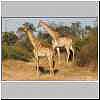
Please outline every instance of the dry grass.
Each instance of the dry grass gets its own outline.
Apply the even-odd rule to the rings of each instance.
[[[33,80],[59,80],[57,81],[62,80],[73,81],[71,80],[83,81],[87,80],[89,81],[93,80],[97,80],[97,66],[96,66],[92,64],[87,66],[87,65],[83,67],[76,66],[76,65],[72,63],[66,64],[64,58],[64,56],[62,60],[61,59],[61,64],[58,65],[57,61],[56,60],[55,69],[55,75],[54,77],[50,77],[49,74],[49,66],[47,60],[48,59],[42,58],[40,60],[40,64],[39,64],[42,70],[40,72],[40,78],[38,79],[36,77],[35,62],[23,62],[25,61],[11,59],[5,60],[2,62],[3,68],[3,80],[29,80],[27,81]]]

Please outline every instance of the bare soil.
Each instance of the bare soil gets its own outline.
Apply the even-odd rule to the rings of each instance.
[[[98,72],[97,70],[97,66],[96,66],[92,64],[88,66],[87,65],[83,67],[77,66],[75,64],[71,63],[67,64],[62,58],[61,64],[55,63],[55,76],[53,77],[51,76],[50,78],[49,71],[49,67],[47,59],[40,59],[39,65],[40,67],[40,76],[38,79],[36,76],[36,66],[34,61],[32,62],[27,62],[19,60],[9,59],[2,61],[2,79],[5,80],[20,80],[18,81],[23,80],[27,81],[40,80],[54,80],[58,81],[62,80],[69,81],[88,81],[86,80],[90,81],[94,80],[95,82],[97,79],[97,75],[98,77],[97,72]]]

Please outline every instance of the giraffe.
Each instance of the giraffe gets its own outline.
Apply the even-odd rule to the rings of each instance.
[[[58,58],[59,64],[60,62],[60,52],[59,47],[64,47],[66,49],[67,53],[67,64],[69,59],[70,53],[70,49],[72,51],[73,55],[73,61],[74,59],[74,50],[72,46],[72,39],[68,37],[61,37],[59,33],[60,32],[57,32],[53,30],[49,27],[48,23],[42,20],[39,21],[39,25],[40,25],[49,33],[53,40],[52,41],[52,45],[54,50],[56,47]]]
[[[36,60],[36,67],[37,77],[39,77],[39,59],[40,55],[42,57],[47,57],[49,64],[50,76],[52,76],[53,75],[54,77],[54,68],[53,70],[54,64],[53,60],[54,62],[53,56],[54,58],[54,52],[51,45],[48,45],[42,41],[41,41],[36,37],[33,35],[33,31],[28,27],[27,27],[24,25],[18,29],[18,31],[26,33],[29,39],[31,44],[32,44],[33,48],[33,52]]]

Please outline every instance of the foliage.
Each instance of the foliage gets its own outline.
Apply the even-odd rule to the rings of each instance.
[[[37,37],[42,41],[43,41],[50,44],[52,43],[52,37],[48,34],[44,34],[40,32],[39,32]]]
[[[6,45],[6,44],[2,46],[2,59],[8,59],[9,58],[14,59],[18,59],[26,61],[29,61],[31,58],[33,54],[31,53],[19,43],[17,43],[13,46],[10,46]]]
[[[78,22],[72,23],[71,26],[71,32],[75,34],[77,36],[81,35],[80,34],[81,28],[79,20]]]
[[[7,43],[4,43],[2,46],[2,59],[4,59],[8,58],[8,47]]]
[[[2,35],[2,43],[7,43],[9,45],[13,45],[15,43],[17,43],[15,42],[19,39],[18,38],[14,32],[3,32]]]
[[[28,61],[30,57],[31,58],[32,57],[32,53],[31,49],[29,48],[31,47],[28,41],[27,42],[28,39],[24,37],[24,39],[22,41],[18,39],[16,35],[12,32],[6,32],[2,33],[2,59],[9,59],[7,58],[16,59],[24,60]],[[30,54],[30,50],[31,52]]]
[[[14,35],[14,32],[3,32],[2,35],[2,59],[7,59],[9,56],[10,51],[11,53],[9,46],[14,46],[14,45],[17,41],[18,39],[15,33]]]
[[[80,39],[78,35],[80,35],[80,28],[81,30],[80,23],[78,22],[76,23],[74,23],[70,26],[72,27],[64,26],[60,26],[55,28],[54,30],[58,31],[61,35],[61,36],[65,36],[65,35],[74,37],[74,42],[73,46],[75,51],[75,59],[77,64],[84,66],[86,64],[88,64],[92,62],[97,62],[98,58],[97,60],[98,54],[98,34],[97,29],[98,29],[97,27],[93,27],[87,26],[86,25],[85,30],[89,30],[88,37],[83,37],[85,38]],[[15,36],[14,32],[3,32],[2,37],[2,59],[10,58],[23,60],[28,61],[34,56],[32,51],[33,49],[33,48],[27,36],[27,35],[24,34],[22,39],[22,36],[20,40],[19,41],[16,35]],[[52,39],[50,35],[48,34],[44,34],[41,32],[39,32],[38,36],[37,36],[40,40],[45,42],[51,44]],[[22,24],[29,28],[33,31],[36,31],[36,28],[32,25],[34,24],[26,23],[24,24]]]
[[[89,37],[86,39],[82,39],[84,40],[79,41],[75,44],[75,48],[79,48],[79,50],[77,56],[78,56],[77,59],[76,58],[78,64],[84,66],[82,65],[88,64],[92,62],[97,63],[98,58],[97,60],[98,54],[98,45],[97,40],[98,42],[97,35],[97,31],[94,29],[93,28],[90,32],[91,36],[90,34]]]

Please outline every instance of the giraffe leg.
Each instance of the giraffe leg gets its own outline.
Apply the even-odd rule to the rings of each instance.
[[[34,70],[34,66],[33,65],[32,70]],[[33,62],[34,62],[34,58],[32,58]],[[36,64],[36,58],[35,60],[35,64]],[[34,64],[34,63],[33,63],[33,64]]]
[[[67,62],[68,64],[70,54],[69,49],[67,50],[68,54]]]
[[[40,57],[36,56],[36,68],[37,78],[39,78],[39,58]]]
[[[50,77],[53,75],[54,76],[53,63],[52,57],[50,55],[48,58],[49,64],[49,66],[50,70],[49,68],[50,72]]]
[[[51,57],[51,71],[54,78],[54,61],[52,55]]]
[[[69,49],[69,48],[66,47],[67,55],[67,64],[68,62],[70,54]]]
[[[57,49],[58,60],[58,64],[62,63],[60,61],[60,49],[59,48],[55,48]]]
[[[72,50],[73,55],[73,59],[72,59],[74,62],[74,49],[72,47],[72,45],[70,49]]]

